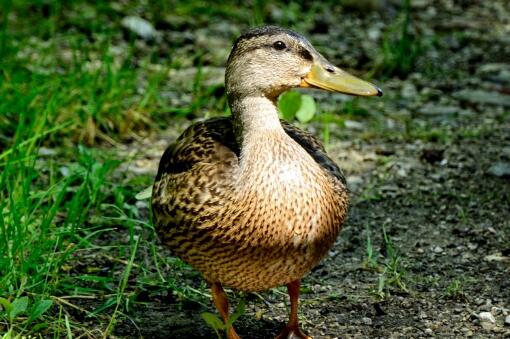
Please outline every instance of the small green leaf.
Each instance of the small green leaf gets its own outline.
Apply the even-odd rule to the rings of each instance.
[[[296,115],[296,113],[299,109],[301,104],[301,94],[297,92],[293,91],[289,91],[284,93],[280,96],[278,104],[280,112],[283,118],[288,121],[293,120]]]
[[[212,328],[216,331],[225,329],[225,325],[221,319],[216,315],[212,313],[207,312],[203,312],[201,315],[204,321]]]
[[[12,337],[12,332],[13,328],[12,327],[0,338],[3,339],[11,339]]]
[[[144,200],[149,199],[152,195],[152,186],[150,186],[148,187],[136,194],[135,198],[138,200]]]
[[[11,321],[16,318],[17,315],[26,311],[28,306],[29,300],[27,296],[19,298],[18,298],[13,301],[11,305],[12,305],[12,309],[9,313],[9,317]]]
[[[117,303],[117,299],[116,296],[113,296],[108,299],[99,307],[89,314],[92,316],[96,315],[107,309],[111,307]]]
[[[46,299],[46,300],[37,300],[32,308],[29,320],[29,322],[38,319],[43,314],[52,306],[53,302],[54,301],[50,300]]]
[[[308,122],[312,120],[316,112],[316,104],[314,98],[309,95],[303,94],[305,95],[301,95],[301,99],[300,106],[296,114],[297,119],[301,122],[304,123]]]
[[[32,333],[36,333],[43,330],[48,328],[49,326],[50,325],[46,322],[41,322],[43,323],[38,323],[31,327],[31,331]]]
[[[107,283],[112,281],[113,280],[109,277],[107,277],[92,275],[79,275],[81,276],[76,276],[76,278],[85,281],[89,281],[99,283]]]
[[[226,325],[227,328],[231,326],[239,317],[245,313],[245,303],[244,299],[240,299],[239,303],[232,315],[230,316]]]
[[[0,297],[0,305],[4,308],[5,312],[5,313],[9,314],[10,313],[12,309],[12,305],[7,299]]]

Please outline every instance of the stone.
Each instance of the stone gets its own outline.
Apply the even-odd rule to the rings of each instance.
[[[489,81],[500,84],[510,84],[510,65],[507,63],[492,63],[483,65],[479,68],[477,72],[482,75],[483,78]]]
[[[510,159],[510,146],[507,146],[502,149],[502,157],[509,159]]]
[[[401,93],[402,97],[407,98],[412,98],[417,96],[417,90],[414,84],[410,83],[411,82],[407,82],[402,86]]]
[[[419,113],[424,115],[439,116],[462,115],[470,115],[474,112],[467,110],[463,109],[457,106],[451,105],[440,105],[429,103],[424,106],[418,110]]]
[[[495,319],[491,312],[480,312],[478,315],[478,317],[482,323],[485,322],[495,323]]]
[[[345,127],[349,129],[358,130],[363,130],[365,126],[364,125],[363,123],[357,121],[351,120],[345,120],[344,123]]]
[[[494,176],[510,178],[510,163],[506,162],[496,162],[488,169],[488,173]]]
[[[459,100],[477,104],[488,104],[499,105],[507,107],[510,107],[510,96],[498,93],[499,92],[480,90],[475,90],[465,89],[460,91],[459,91],[452,94],[453,97]]]
[[[349,190],[353,192],[358,190],[362,185],[363,184],[363,180],[360,176],[352,175],[353,176],[348,176],[346,179]]]
[[[482,322],[481,325],[484,330],[489,331],[493,331],[495,327],[496,326],[492,323],[488,322]]]
[[[503,256],[501,252],[498,252],[493,254],[485,256],[484,259],[486,261],[492,262],[494,261],[498,262],[505,261],[510,261],[510,257],[504,256]]]
[[[504,322],[505,326],[510,326],[510,315],[508,315],[507,317],[506,315]]]
[[[154,27],[150,22],[142,18],[135,16],[128,16],[123,18],[121,23],[123,27],[134,33],[145,40],[156,40],[160,38],[160,34]]]
[[[469,337],[473,336],[473,332],[468,328],[465,327],[460,330],[463,332],[463,333],[465,337]]]
[[[367,317],[363,317],[362,320],[363,324],[368,325],[370,326],[373,323],[371,318]]]
[[[53,156],[57,154],[57,153],[56,149],[43,147],[40,147],[38,150],[38,155],[41,156]]]
[[[147,201],[138,201],[135,203],[135,207],[140,210],[141,209],[148,209],[149,207],[149,205]]]

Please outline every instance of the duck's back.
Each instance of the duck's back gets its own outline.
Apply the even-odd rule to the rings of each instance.
[[[244,290],[254,291],[284,284],[302,277],[322,258],[333,243],[341,227],[347,208],[347,194],[342,173],[338,167],[326,154],[321,144],[310,134],[282,122],[288,140],[270,162],[261,154],[260,159],[250,159],[252,166],[243,166],[242,152],[235,138],[230,118],[216,118],[193,124],[165,152],[161,160],[153,191],[152,204],[156,229],[164,243],[170,247],[175,254],[198,269],[210,281],[219,281],[225,285]],[[281,167],[281,162],[287,162],[288,166]]]

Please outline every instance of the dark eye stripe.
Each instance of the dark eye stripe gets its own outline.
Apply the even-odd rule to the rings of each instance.
[[[312,55],[308,50],[303,47],[300,46],[298,50],[298,52],[302,58],[303,57],[306,60],[312,61],[313,60],[313,56]]]

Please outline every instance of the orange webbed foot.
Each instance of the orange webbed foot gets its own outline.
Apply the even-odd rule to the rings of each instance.
[[[300,279],[292,282],[287,285],[288,291],[290,297],[290,301],[291,307],[289,321],[287,325],[283,330],[275,339],[311,339],[313,338],[305,334],[300,330],[299,325],[297,312],[298,310],[298,306],[300,283]]]
[[[286,326],[282,331],[275,339],[311,339],[313,338],[303,333],[298,327],[294,327]]]

